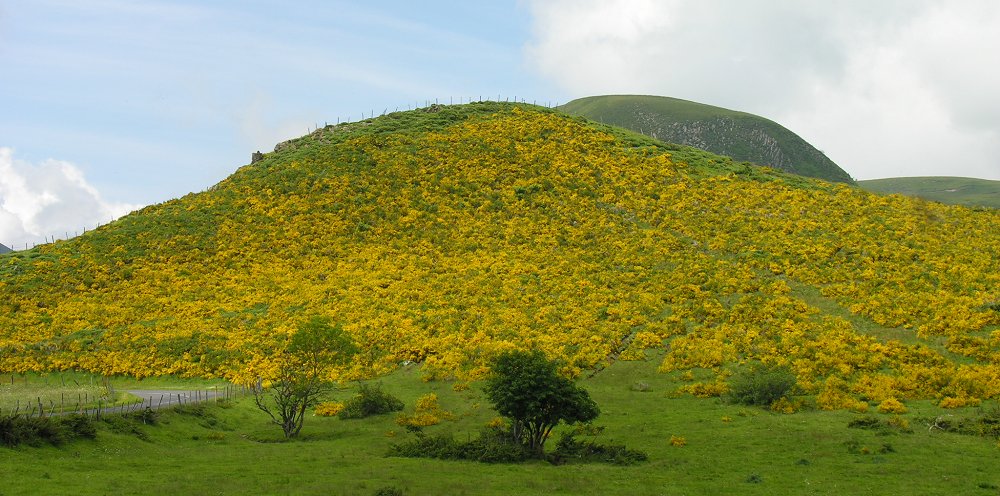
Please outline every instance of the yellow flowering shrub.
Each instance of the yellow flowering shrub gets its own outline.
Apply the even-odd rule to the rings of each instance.
[[[692,384],[681,386],[676,390],[680,393],[690,394],[697,397],[707,398],[708,397],[717,397],[725,394],[728,390],[728,385],[723,382],[698,382]]]
[[[399,114],[361,124],[325,128],[295,141],[201,193],[150,206],[77,238],[0,256],[0,371],[79,370],[108,374],[222,377],[245,384],[273,374],[288,336],[313,315],[334,316],[361,348],[351,363],[325,371],[330,380],[353,380],[417,363],[425,379],[455,379],[459,385],[485,376],[489,359],[506,350],[535,348],[561,360],[568,375],[578,375],[616,359],[642,359],[660,353],[662,372],[706,371],[717,376],[686,387],[691,394],[714,397],[724,392],[724,374],[738,364],[754,362],[790,369],[804,393],[816,395],[820,408],[857,410],[892,399],[937,399],[946,406],[1000,398],[1000,256],[1000,211],[943,205],[895,195],[880,197],[852,187],[747,168],[689,149],[630,143],[576,120],[527,106],[475,104],[443,110],[426,129],[392,127],[422,114]]]
[[[429,393],[418,398],[415,403],[415,411],[411,414],[399,414],[396,419],[397,424],[402,426],[425,427],[438,424],[444,420],[450,420],[454,419],[454,415],[450,412],[442,409],[439,404],[437,395],[434,393]]]
[[[894,398],[887,398],[880,403],[877,408],[880,413],[892,413],[899,414],[906,413],[907,409],[903,403],[898,400]]]
[[[804,402],[800,400],[792,400],[786,397],[782,397],[770,405],[771,412],[772,411],[785,414],[792,414],[798,412],[804,406]]]
[[[953,409],[968,406],[976,406],[980,404],[981,400],[977,398],[973,398],[965,396],[946,396],[939,401],[938,405],[943,408]]]
[[[341,411],[342,411],[345,405],[341,402],[321,402],[314,407],[314,415],[324,417],[332,417],[337,415]]]
[[[901,431],[907,432],[911,430],[909,420],[899,415],[894,415],[887,420],[886,421],[887,425]]]
[[[834,410],[845,409],[860,413],[866,412],[869,407],[868,403],[860,400],[852,396],[847,390],[849,385],[846,381],[834,376],[830,376],[825,382],[823,389],[817,396],[817,406],[822,409],[827,410]]]

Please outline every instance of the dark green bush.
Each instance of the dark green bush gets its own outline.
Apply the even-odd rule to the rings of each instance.
[[[578,441],[573,434],[564,434],[557,443],[556,450],[548,457],[553,463],[558,464],[576,461],[583,462],[594,462],[609,463],[617,465],[632,465],[648,460],[648,455],[644,452],[636,450],[631,450],[622,445],[604,445],[589,441]]]
[[[156,425],[159,418],[159,413],[151,408],[147,406],[146,408],[127,414],[127,416],[145,425]]]
[[[403,490],[393,486],[386,486],[378,489],[374,492],[374,496],[403,496]]]
[[[401,400],[382,390],[380,383],[373,386],[365,384],[361,384],[358,393],[345,403],[344,409],[337,415],[341,419],[359,419],[374,415],[390,413],[403,410],[404,404]]]
[[[534,453],[526,446],[517,440],[509,430],[497,427],[483,429],[477,438],[461,445],[460,459],[477,461],[485,463],[511,463],[523,461],[534,457]]]
[[[761,406],[769,406],[778,400],[789,395],[796,384],[796,379],[793,373],[784,368],[776,367],[759,367],[735,375],[730,379],[728,392],[725,397],[728,402],[737,404]]]
[[[148,441],[149,437],[147,433],[141,429],[141,422],[128,415],[107,415],[100,418],[106,425],[111,432],[118,434],[123,434],[132,435],[141,440]]]
[[[96,437],[96,429],[92,420],[87,417],[79,415],[73,415],[62,417],[29,417],[20,415],[0,417],[0,443],[12,447],[24,444],[37,447],[46,444],[57,446],[64,444],[77,438],[88,438],[92,439]]]
[[[417,458],[429,458],[476,461],[484,463],[510,463],[523,461],[532,458],[532,452],[514,438],[510,432],[501,428],[487,428],[482,431],[479,436],[467,442],[460,442],[447,435],[428,436],[421,434],[412,441],[394,445],[390,449],[388,456],[395,456]]]
[[[10,416],[8,417],[0,417],[0,439],[7,447],[13,447],[22,444],[33,444],[37,442],[37,430],[29,418],[18,416]]]
[[[202,418],[210,415],[208,403],[188,403],[174,406],[171,410],[175,413],[179,414],[192,416]]]
[[[877,417],[869,415],[856,418],[850,421],[847,426],[848,428],[852,428],[872,430],[878,430],[884,428],[885,426]]]
[[[73,438],[69,430],[61,421],[61,419],[54,419],[50,417],[26,419],[32,424],[33,422],[38,442],[34,443],[28,443],[37,446],[46,443],[54,446],[58,446],[64,444]]]
[[[61,419],[62,423],[67,427],[71,434],[75,437],[90,439],[95,439],[97,431],[96,426],[93,419],[85,415],[69,415]]]
[[[409,442],[393,445],[387,456],[477,461],[483,463],[514,463],[537,458],[537,452],[517,440],[508,429],[492,427],[484,429],[476,438],[466,442],[460,442],[448,435],[428,436],[419,433],[417,438]],[[588,441],[577,441],[572,434],[566,434],[558,441],[556,450],[546,457],[551,463],[558,464],[577,462],[591,463],[595,462],[622,465],[630,465],[645,461],[649,458],[644,452],[629,449],[620,445],[603,445]]]
[[[912,429],[910,429],[908,421],[898,416],[892,417],[888,419],[881,419],[872,415],[865,415],[853,419],[847,425],[848,428],[871,430],[876,432],[879,435],[887,435],[897,433],[913,433]]]
[[[390,448],[387,456],[392,456],[414,458],[458,459],[461,452],[461,445],[450,436],[442,435],[430,436],[420,435],[414,440],[398,444],[393,444]]]

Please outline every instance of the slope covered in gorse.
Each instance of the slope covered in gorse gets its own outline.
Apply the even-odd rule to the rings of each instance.
[[[510,348],[538,348],[566,362],[565,371],[575,375],[613,360],[663,356],[662,371],[694,371],[688,392],[718,395],[728,372],[755,362],[788,366],[823,408],[858,408],[861,402],[926,397],[954,406],[1000,395],[1000,213],[870,194],[849,186],[805,179],[589,124],[537,107],[485,103],[420,110],[322,130],[288,143],[205,192],[151,206],[84,236],[0,257],[0,370],[86,369],[106,373],[207,375],[247,381],[270,373],[288,336],[311,316],[326,315],[341,323],[362,349],[351,366],[334,374],[347,377],[385,373],[405,361],[420,362],[427,377],[469,379],[480,377],[490,356]]]

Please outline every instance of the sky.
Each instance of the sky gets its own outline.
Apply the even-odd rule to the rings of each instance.
[[[1000,27],[1000,1],[617,0],[404,1],[318,2],[106,0],[0,1],[0,242],[16,249],[90,229],[143,206],[206,189],[249,162],[252,151],[270,151],[278,142],[305,134],[315,126],[438,102],[506,98],[551,105],[597,94],[645,94],[671,96],[758,114],[784,125],[820,149],[856,179],[946,175],[1000,180]]]

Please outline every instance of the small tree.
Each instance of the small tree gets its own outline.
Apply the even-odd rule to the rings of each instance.
[[[561,422],[570,423],[591,421],[599,415],[599,409],[586,390],[578,386],[571,380],[558,374],[556,363],[547,359],[540,351],[527,352],[513,351],[498,355],[492,366],[492,373],[486,381],[485,392],[497,412],[511,420],[511,434],[541,458],[544,454],[544,443],[554,427]]]
[[[276,377],[271,378],[270,388],[264,389],[263,379],[259,378],[253,388],[255,402],[258,407],[270,416],[273,422],[281,427],[286,438],[297,437],[302,427],[306,411],[317,403],[321,395],[331,387],[326,375],[330,366],[346,363],[356,351],[356,347],[339,325],[332,325],[327,317],[315,317],[302,326],[292,337],[282,357]]]

